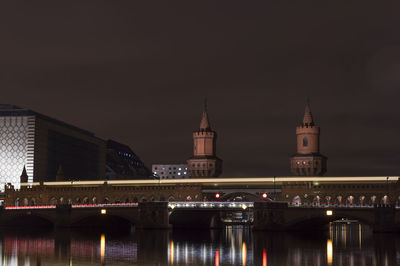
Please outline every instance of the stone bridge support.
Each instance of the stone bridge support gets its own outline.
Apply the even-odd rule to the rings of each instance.
[[[138,207],[139,215],[138,219],[136,224],[137,228],[148,229],[168,229],[169,227],[168,206],[168,202],[140,202]]]
[[[288,206],[287,202],[254,202],[254,215],[253,230],[281,231],[287,230],[286,229],[285,212],[287,212]]]
[[[300,207],[288,207],[288,204],[284,202],[254,202],[254,217],[253,230],[280,231],[285,231],[294,230],[300,231],[309,229],[316,230],[333,221],[344,218],[354,219],[370,226],[374,232],[397,232],[400,228],[400,212],[396,210],[393,206],[376,206],[373,208],[324,208],[312,207],[308,208]],[[332,215],[328,216],[325,211],[332,210]]]

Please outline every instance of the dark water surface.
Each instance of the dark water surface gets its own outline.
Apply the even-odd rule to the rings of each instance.
[[[400,254],[399,250],[400,234],[372,234],[368,228],[358,224],[341,224],[332,226],[324,232],[286,233],[253,232],[247,227],[229,227],[223,230],[193,231],[155,231],[149,230],[118,232],[114,232],[79,230],[36,231],[0,229],[0,265],[22,265],[26,266],[39,265],[263,265],[354,265],[358,266],[371,265],[400,265]]]

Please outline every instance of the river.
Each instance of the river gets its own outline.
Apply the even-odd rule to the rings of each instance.
[[[353,265],[357,266],[372,265],[380,266],[395,265],[400,265],[400,234],[373,234],[369,228],[358,223],[348,224],[331,224],[326,231],[312,231],[299,233],[267,232],[252,232],[248,227],[238,226],[230,227],[220,230],[199,231],[195,230],[182,231],[148,230],[107,231],[101,230],[48,230],[28,229],[20,230],[5,228],[0,229],[0,247],[1,265],[13,266],[60,265],[247,265],[276,266],[287,265],[293,266],[302,265]]]

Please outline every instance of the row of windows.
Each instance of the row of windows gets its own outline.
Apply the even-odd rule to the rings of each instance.
[[[202,165],[199,163],[198,162],[197,167],[200,167]],[[191,165],[194,167],[197,165],[194,163]],[[206,165],[206,163],[203,163],[202,166],[205,167]],[[214,165],[210,163],[209,166],[211,167]]]
[[[177,172],[168,172],[169,175],[173,174],[182,175],[182,173],[181,172],[175,173]],[[160,172],[160,175],[164,175],[164,173],[164,172]],[[187,173],[188,172],[183,172],[183,175],[186,175]],[[157,175],[157,171],[156,171],[153,173]],[[167,172],[165,172],[165,174],[167,174]]]
[[[172,170],[173,169],[174,170],[178,169],[176,167],[172,167],[172,169],[171,168],[170,166],[168,169],[168,170]],[[166,170],[166,168],[164,167],[162,167],[161,170]],[[154,167],[155,170],[158,170],[158,167]],[[180,170],[181,172],[182,168],[178,168],[179,172]],[[187,170],[187,168],[185,168],[183,169]]]

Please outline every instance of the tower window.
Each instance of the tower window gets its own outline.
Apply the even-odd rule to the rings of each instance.
[[[304,137],[303,140],[303,146],[306,147],[308,146],[308,141],[307,137]]]

